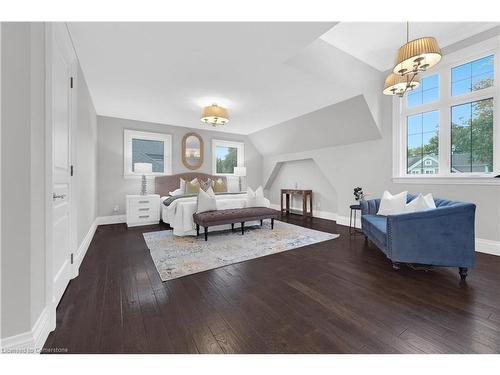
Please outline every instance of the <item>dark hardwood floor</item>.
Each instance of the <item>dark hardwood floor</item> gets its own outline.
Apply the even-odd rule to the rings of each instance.
[[[390,261],[372,244],[366,244],[362,235],[349,236],[348,228],[323,219],[303,219],[299,216],[293,215],[282,220],[320,230],[341,234],[340,238],[166,282],[161,281],[142,236],[142,232],[168,229],[167,225],[161,225],[129,229],[123,224],[99,226],[80,269],[80,275],[70,283],[57,311],[57,328],[48,338],[44,348],[62,348],[71,353],[500,353],[500,257],[477,253],[475,269],[470,270],[466,283],[461,282],[456,268],[418,271],[405,267],[398,271],[392,269]]]

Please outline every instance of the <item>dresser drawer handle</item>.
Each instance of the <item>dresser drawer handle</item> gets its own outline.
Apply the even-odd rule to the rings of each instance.
[[[139,211],[149,211],[150,208],[139,208]]]
[[[146,200],[141,200],[143,201],[138,201],[138,203],[142,204],[146,203],[150,203],[150,201]]]
[[[143,216],[140,215],[139,217],[140,219],[144,218],[148,218],[151,216],[149,215],[141,215]]]

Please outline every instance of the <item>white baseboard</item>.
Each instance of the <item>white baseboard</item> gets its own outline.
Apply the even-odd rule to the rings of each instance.
[[[30,331],[5,338],[1,340],[2,353],[39,353],[41,350],[51,330],[50,327],[50,319],[49,308],[45,307]]]
[[[96,226],[102,225],[115,224],[122,223],[126,223],[126,215],[112,215],[110,216],[103,216],[96,218]]]
[[[496,241],[478,238],[475,239],[476,252],[479,252],[493,255],[500,256],[500,241]]]
[[[83,260],[93,238],[98,224],[98,218],[96,218],[89,229],[82,242],[78,248],[74,256],[73,263],[73,277],[77,277],[79,268]]]
[[[350,220],[350,218],[346,216],[337,216],[337,218],[336,222],[338,225],[349,226]],[[357,228],[361,228],[361,214],[358,212],[356,216],[355,224],[354,221],[354,215],[353,218],[353,225]]]
[[[334,222],[337,218],[337,214],[332,212],[316,210],[313,209],[313,217],[321,218],[323,219],[334,220]],[[302,208],[296,207],[291,207],[290,210],[293,214],[294,213],[301,215],[302,213]],[[275,209],[279,211],[281,208],[281,206],[276,204],[272,204],[271,203],[270,208]]]

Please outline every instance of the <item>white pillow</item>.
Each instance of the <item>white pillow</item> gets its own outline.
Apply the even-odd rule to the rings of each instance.
[[[430,208],[436,208],[435,202],[433,197],[431,193],[429,193],[423,197],[429,209]]]
[[[405,213],[417,212],[426,210],[429,208],[423,195],[421,194],[420,194],[405,206]]]
[[[262,186],[260,186],[254,191],[249,187],[248,186],[247,193],[247,202],[246,207],[265,207],[266,203],[264,195]]]
[[[212,189],[210,187],[207,192],[206,192],[201,189],[199,189],[197,200],[197,208],[196,213],[200,213],[209,211],[213,211],[217,210],[216,199]],[[212,195],[210,195],[210,190],[211,192]]]
[[[183,188],[179,188],[171,192],[169,192],[170,197],[171,196],[179,196],[184,194],[185,190],[181,189]]]
[[[389,191],[384,191],[377,214],[378,215],[386,216],[392,214],[397,214],[405,212],[406,203],[407,197],[407,191],[402,192],[393,196]]]

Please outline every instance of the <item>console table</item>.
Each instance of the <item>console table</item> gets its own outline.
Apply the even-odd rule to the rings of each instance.
[[[281,200],[281,213],[285,212],[286,214],[290,214],[290,197],[296,195],[302,195],[302,215],[306,217],[307,216],[312,217],[313,206],[312,197],[312,190],[292,189],[281,189],[280,202]],[[307,209],[308,204],[307,203],[309,200],[309,212]],[[283,200],[283,196],[285,196],[285,206]]]

